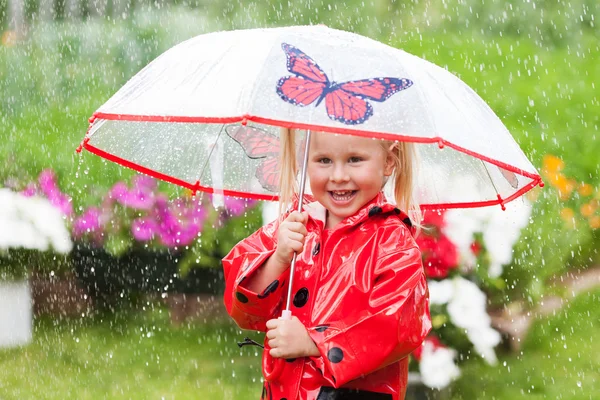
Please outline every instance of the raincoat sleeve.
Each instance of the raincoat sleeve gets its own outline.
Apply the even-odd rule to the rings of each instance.
[[[308,329],[309,334],[319,349],[320,357],[310,357],[322,374],[334,387],[338,387],[352,380],[362,377],[399,360],[407,356],[420,345],[431,328],[428,292],[420,251],[407,229],[401,229],[382,229],[379,237],[370,276],[372,284],[367,304],[356,304],[357,311],[342,320]]]
[[[269,258],[275,252],[278,221],[272,223],[263,227],[247,238],[238,243],[222,261],[226,283],[224,302],[229,315],[236,321],[240,328],[262,331],[266,331],[266,322],[279,316],[283,298],[282,289],[289,276],[289,268],[268,286],[262,293],[256,293],[246,288],[244,284]]]

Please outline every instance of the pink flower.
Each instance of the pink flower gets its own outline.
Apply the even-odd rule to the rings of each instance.
[[[77,239],[89,232],[94,232],[102,229],[100,221],[100,217],[101,213],[99,209],[95,207],[89,207],[80,217],[76,218],[73,224],[73,234]]]
[[[151,182],[142,175],[134,177],[134,187],[130,190],[124,182],[118,182],[113,186],[108,195],[107,205],[113,203],[109,200],[115,200],[124,206],[139,210],[148,210],[153,207],[156,197],[153,191],[156,186],[156,182]]]
[[[101,220],[102,216],[101,210],[95,207],[89,207],[82,215],[75,219],[72,229],[73,238],[79,239],[86,236],[97,246],[101,246],[103,241],[103,225]]]
[[[131,228],[132,234],[136,240],[144,242],[154,239],[155,234],[158,230],[158,225],[154,219],[148,217],[140,218],[133,220]]]
[[[26,197],[32,197],[36,195],[37,193],[37,188],[35,184],[31,183],[26,186],[26,188],[20,193]]]
[[[255,200],[233,197],[229,196],[225,196],[224,203],[225,203],[225,207],[229,214],[234,217],[241,215],[249,208],[253,206],[256,202]]]
[[[52,170],[46,169],[41,172],[38,178],[39,185],[42,191],[49,201],[63,213],[63,215],[70,216],[73,212],[71,198],[61,192],[57,185],[55,176]]]

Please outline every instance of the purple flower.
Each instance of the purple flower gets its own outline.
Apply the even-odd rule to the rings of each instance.
[[[175,201],[170,206],[165,196],[157,196],[155,206],[155,217],[158,222],[158,235],[162,244],[171,247],[188,245],[193,242],[202,228],[204,220],[206,216],[206,210],[199,204],[190,204],[180,199]]]
[[[139,175],[133,178],[134,184],[132,189],[130,190],[124,182],[118,182],[113,186],[108,195],[109,199],[115,200],[124,206],[127,207],[139,210],[148,210],[153,207],[155,199],[155,195],[153,191],[156,186],[156,182],[151,178]],[[108,201],[109,206],[112,202]]]
[[[100,220],[101,214],[101,210],[95,207],[89,207],[80,217],[76,218],[73,224],[73,234],[75,238],[80,238],[89,232],[100,232],[102,228]]]
[[[123,182],[117,182],[111,189],[109,192],[107,197],[112,200],[118,200],[124,196],[128,194],[128,189],[127,185]]]
[[[158,225],[155,220],[149,217],[139,218],[132,221],[131,231],[135,239],[139,241],[148,241],[154,238],[155,234],[158,230]]]
[[[64,215],[68,216],[72,215],[73,211],[72,205],[70,197],[62,193],[58,187],[55,176],[52,170],[46,169],[41,172],[38,178],[39,185],[43,193],[47,197],[51,204],[58,208]]]
[[[32,197],[36,195],[37,193],[37,188],[35,184],[31,183],[26,186],[26,188],[20,193],[26,197]]]
[[[155,179],[146,175],[141,175],[141,174],[133,177],[133,187],[147,192],[151,192],[155,190],[157,186],[157,183]]]
[[[226,210],[228,211],[229,215],[235,217],[243,214],[246,210],[248,208],[252,207],[256,202],[255,200],[226,196],[224,201]]]

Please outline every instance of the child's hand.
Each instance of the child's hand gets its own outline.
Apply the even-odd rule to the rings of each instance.
[[[271,348],[270,355],[275,358],[293,358],[313,356],[319,356],[320,354],[315,344],[309,335],[305,327],[296,316],[292,316],[291,320],[277,319],[269,320],[266,325],[269,330],[267,332],[268,344]]]
[[[291,261],[294,253],[299,253],[303,250],[305,237],[307,233],[305,225],[308,219],[308,215],[307,212],[303,212],[293,211],[280,225],[278,231],[278,244],[274,255],[281,264],[289,264]]]

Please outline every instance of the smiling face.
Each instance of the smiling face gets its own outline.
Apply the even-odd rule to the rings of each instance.
[[[386,151],[379,140],[343,135],[315,132],[311,138],[308,168],[308,175],[313,196],[328,210],[326,228],[332,228],[345,218],[353,215],[381,191],[385,182],[385,178],[391,175],[393,171],[393,159],[390,152]]]

